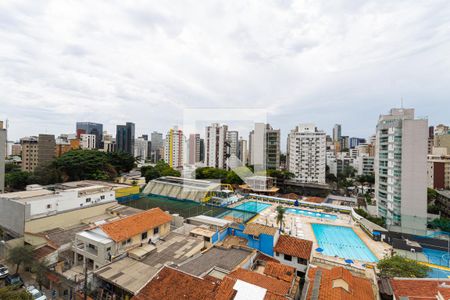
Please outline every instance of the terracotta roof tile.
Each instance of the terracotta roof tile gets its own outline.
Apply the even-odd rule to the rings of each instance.
[[[259,236],[260,234],[275,235],[278,229],[274,227],[271,227],[260,224],[254,223],[253,223],[246,225],[246,226],[243,232],[245,234],[247,234],[255,236]]]
[[[196,277],[168,267],[164,267],[146,286],[139,291],[137,295],[132,298],[134,300],[151,300],[172,299],[176,300],[185,299],[195,300],[214,299],[219,288],[220,282],[219,280],[215,281],[207,280]],[[229,299],[223,298],[223,300],[227,300]]]
[[[233,289],[235,282],[236,284],[236,279],[226,276],[222,281],[216,295],[215,300],[230,300],[234,299],[235,296],[237,291]]]
[[[241,280],[255,285],[264,288],[273,293],[281,295],[288,295],[291,285],[291,284],[285,281],[276,279],[271,277],[254,272],[240,268],[230,273],[228,276],[232,278]]]
[[[311,299],[316,274],[320,269],[321,275],[318,300],[374,300],[375,298],[371,283],[369,279],[364,278],[352,275],[349,271],[341,267],[336,267],[330,270],[319,268],[310,268],[307,275],[309,280],[309,285],[306,300]],[[334,281],[341,279],[348,284],[348,290],[342,287],[333,287]]]
[[[301,239],[286,235],[281,235],[278,239],[273,251],[277,252],[309,260],[313,246],[313,242],[308,240]]]
[[[295,268],[276,262],[268,261],[270,262],[267,262],[264,270],[264,274],[271,277],[285,281],[291,284],[295,276]]]
[[[164,212],[159,208],[155,208],[133,215],[99,226],[108,236],[116,242],[120,242],[139,234],[166,223],[170,222],[172,218],[170,215]]]
[[[45,245],[41,247],[33,250],[33,258],[37,260],[38,260],[42,259],[46,257],[50,254],[56,251],[56,248],[49,245]]]
[[[450,280],[441,280],[443,281],[420,279],[391,279],[390,281],[395,297],[399,298],[403,296],[407,297],[408,295],[412,300],[414,297],[422,299],[436,299],[436,296],[439,290],[443,289],[447,290],[450,288],[441,286],[444,282],[448,287],[450,284]]]

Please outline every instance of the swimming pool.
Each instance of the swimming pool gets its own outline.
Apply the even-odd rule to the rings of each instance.
[[[243,203],[233,208],[236,209],[252,212],[255,213],[258,213],[271,206],[271,204],[263,203],[255,201],[250,201]]]
[[[442,266],[449,267],[450,267],[450,263],[449,259],[450,255],[447,251],[437,250],[429,248],[423,247],[423,253],[427,256],[428,260],[429,263]]]
[[[337,219],[337,216],[335,215],[318,212],[314,212],[314,211],[300,209],[294,208],[289,208],[285,210],[287,211],[285,212],[290,213],[301,215],[313,217],[317,218],[321,218],[333,220]]]
[[[323,254],[331,256],[337,256],[346,259],[350,259],[368,262],[375,262],[379,261],[366,245],[358,236],[353,229],[349,227],[328,225],[324,224],[317,224],[311,224],[318,243],[319,247],[323,249]]]

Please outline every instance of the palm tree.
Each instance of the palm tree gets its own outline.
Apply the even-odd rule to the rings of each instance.
[[[283,206],[279,205],[276,209],[277,213],[276,220],[277,225],[281,226],[280,227],[280,232],[282,232],[284,223],[284,218],[285,208]]]

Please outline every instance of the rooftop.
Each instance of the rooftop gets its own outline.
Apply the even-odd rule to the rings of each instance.
[[[438,290],[440,291],[442,290],[441,294],[447,294],[450,290],[450,279],[443,280],[429,279],[422,279],[400,278],[395,278],[390,280],[391,286],[394,294],[397,299],[401,299],[401,297],[411,297],[408,299],[437,299]]]
[[[245,234],[253,235],[254,236],[258,236],[261,234],[272,235],[272,236],[276,234],[278,228],[266,226],[261,224],[253,223],[250,224],[247,224],[243,232]]]
[[[224,227],[232,223],[231,221],[213,217],[202,215],[191,217],[186,219],[191,222],[196,222],[204,224],[217,226],[222,227]]]
[[[154,180],[151,181],[154,182],[160,182],[160,183],[176,185],[181,186],[184,188],[189,188],[195,190],[204,190],[206,191],[220,188],[220,183],[214,181],[206,180],[192,179],[177,177],[168,176],[164,176]]]
[[[201,254],[187,261],[178,267],[180,270],[196,276],[204,276],[214,268],[219,268],[228,272],[230,272],[248,260],[256,252],[253,250],[235,247],[229,248],[225,248],[214,246]]]
[[[278,239],[273,251],[305,259],[310,259],[313,243],[312,241],[302,239],[286,235],[281,235]]]
[[[100,226],[101,229],[112,239],[116,242],[120,242],[136,235],[154,228],[171,221],[172,217],[158,208],[154,208],[149,210],[114,221]]]
[[[347,270],[342,267],[335,267],[330,270],[318,267],[310,267],[307,276],[309,281],[308,285],[304,286],[308,288],[307,296],[306,299],[329,300],[339,300],[343,299],[352,300],[375,300],[375,296],[372,287],[371,281],[365,278],[354,276]]]
[[[273,293],[280,295],[288,295],[291,287],[291,283],[264,275],[254,272],[240,268],[228,274],[228,277],[238,280],[241,280],[263,288]]]
[[[291,283],[295,276],[295,268],[276,262],[270,261],[268,261],[265,266],[264,270],[264,274],[271,277]]]
[[[138,292],[136,296],[131,299],[136,300],[149,300],[172,299],[189,299],[193,300],[214,299],[220,284],[220,281],[215,281],[210,278],[206,279],[199,278],[165,266],[159,273]]]

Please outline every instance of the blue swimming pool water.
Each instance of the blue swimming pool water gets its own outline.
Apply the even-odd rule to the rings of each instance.
[[[427,275],[427,278],[442,278],[446,279],[450,278],[450,271],[443,270],[436,268],[431,268]]]
[[[243,210],[251,212],[258,213],[271,206],[271,204],[263,203],[255,201],[250,201],[243,203],[233,208]]]
[[[285,211],[288,213],[298,214],[301,215],[319,218],[321,218],[333,220],[337,219],[337,216],[335,215],[318,212],[307,210],[300,209],[294,208],[289,208]]]
[[[423,253],[427,256],[428,260],[429,263],[447,267],[450,267],[450,265],[449,256],[447,251],[443,251],[431,249],[429,248],[423,247]]]
[[[311,224],[318,243],[319,247],[323,249],[323,254],[331,256],[337,256],[342,258],[370,262],[377,262],[378,260],[366,245],[350,227],[328,225],[324,224]]]

